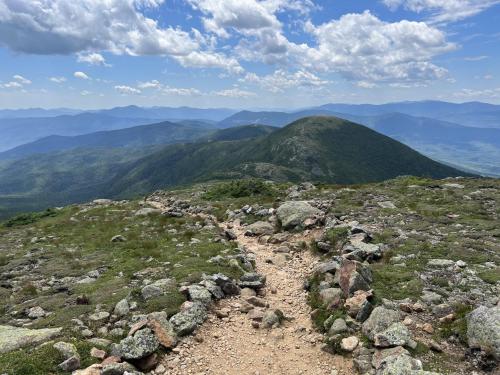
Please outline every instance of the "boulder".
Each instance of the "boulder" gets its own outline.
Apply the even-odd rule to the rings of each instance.
[[[284,230],[304,229],[307,225],[307,221],[313,220],[324,215],[322,212],[305,201],[289,201],[281,205],[276,212],[280,224]]]
[[[77,354],[77,356],[73,356],[67,359],[58,365],[59,368],[63,371],[67,372],[71,372],[76,370],[80,368],[81,365],[80,358]]]
[[[347,310],[348,315],[357,320],[361,322],[365,321],[369,316],[372,310],[373,310],[373,306],[370,301],[373,295],[372,291],[365,291],[359,290],[355,292],[353,297],[347,299],[344,305]]]
[[[240,277],[238,284],[240,288],[249,288],[257,290],[262,288],[265,286],[266,282],[266,277],[267,276],[252,272],[250,273],[246,273]]]
[[[231,279],[225,275],[220,273],[219,274],[215,274],[210,277],[211,280],[215,282],[215,284],[221,288],[225,295],[231,296],[232,295],[237,295],[240,293],[240,289],[238,285]]]
[[[326,288],[328,289],[324,289],[319,292],[319,296],[324,306],[326,306],[330,309],[334,309],[340,306],[343,295],[342,290],[338,288]]]
[[[381,347],[385,348],[389,347],[404,346],[408,344],[411,340],[411,335],[407,327],[403,323],[397,322],[399,323],[393,323],[390,327],[383,331],[375,334],[374,339],[374,345],[377,347]]]
[[[195,302],[199,302],[206,306],[207,306],[211,303],[212,299],[212,294],[204,287],[200,285],[190,285],[185,289],[188,296],[189,300]]]
[[[246,228],[245,235],[249,236],[253,236],[272,235],[274,232],[274,226],[268,222],[260,221],[259,221],[254,223],[247,226]]]
[[[155,335],[161,345],[166,348],[174,348],[177,344],[177,336],[174,330],[173,325],[169,322],[167,312],[155,312],[148,315],[147,319],[149,327]]]
[[[470,313],[467,317],[467,335],[469,347],[474,348],[478,348],[491,355],[498,361],[500,361],[500,306],[488,308],[482,305]]]
[[[38,329],[37,330],[31,329],[0,325],[0,354],[10,352],[22,348],[41,344],[57,337],[61,334],[62,328]]]
[[[145,357],[151,354],[157,350],[159,346],[159,341],[150,329],[146,328],[138,331],[132,336],[128,336],[120,342],[118,350],[121,357],[127,360],[137,360]]]
[[[71,343],[61,341],[54,344],[53,346],[62,356],[65,360],[75,356],[79,356],[77,349],[75,345]]]
[[[333,336],[337,334],[343,333],[347,331],[348,331],[348,327],[344,319],[340,318],[337,318],[332,324],[330,327],[329,332],[328,332],[330,336]]]
[[[362,331],[369,339],[373,341],[376,334],[382,332],[388,328],[394,323],[399,322],[400,318],[400,312],[386,308],[381,306],[377,306],[372,312],[369,318],[363,323],[362,327]]]
[[[120,317],[124,316],[128,314],[130,310],[130,307],[128,302],[126,299],[122,299],[116,304],[114,310],[114,314]]]
[[[191,302],[187,308],[183,310],[171,317],[169,321],[172,325],[174,332],[179,336],[183,336],[187,335],[191,333],[200,325],[206,320],[207,316],[207,312],[206,308],[202,303],[198,302]]]
[[[339,273],[339,284],[346,297],[352,296],[356,291],[360,290],[367,291],[371,289],[370,285],[372,281],[372,273],[370,269],[365,265],[359,262],[350,260],[344,260],[340,268]]]
[[[27,314],[28,318],[33,319],[37,319],[46,316],[46,313],[42,307],[38,306],[30,308],[27,310]]]
[[[383,350],[376,352],[373,358],[372,363],[376,370],[376,375],[414,375],[421,374],[422,366],[421,362],[411,357],[408,351],[401,347],[397,347],[389,349]]]
[[[273,328],[279,326],[282,320],[283,316],[282,312],[279,310],[267,310],[264,314],[262,320],[262,326],[265,328]]]

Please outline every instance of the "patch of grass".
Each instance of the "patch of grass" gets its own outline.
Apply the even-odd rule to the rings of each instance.
[[[331,243],[333,247],[338,248],[339,248],[343,245],[344,245],[348,238],[349,230],[349,228],[345,227],[335,227],[337,228],[328,229],[325,234],[325,239]]]
[[[44,218],[57,216],[59,214],[59,210],[50,208],[44,211],[20,214],[13,217],[2,223],[2,226],[6,228],[29,225],[37,222]]]
[[[454,321],[447,323],[442,323],[439,328],[437,332],[438,339],[446,339],[454,335],[458,337],[460,341],[465,345],[467,344],[467,325],[466,316],[473,310],[473,306],[462,304],[458,304],[454,306],[455,316],[456,316]]]
[[[220,200],[226,198],[236,198],[260,196],[266,196],[271,197],[275,196],[277,192],[273,185],[262,180],[258,179],[245,179],[241,180],[236,180],[219,184],[218,184],[204,194],[202,198],[209,200]]]
[[[376,300],[383,298],[393,299],[416,298],[421,295],[423,287],[422,281],[414,274],[413,270],[397,266],[380,263],[372,265],[373,277],[374,281],[372,285],[375,293]]]
[[[500,280],[500,268],[496,268],[494,269],[488,270],[480,272],[476,275],[479,277],[484,281],[490,284],[495,284],[499,282]]]

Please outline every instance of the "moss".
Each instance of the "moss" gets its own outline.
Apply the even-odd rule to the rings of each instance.
[[[398,266],[380,263],[380,264],[372,264],[373,278],[373,282],[372,286],[377,299],[382,298],[395,299],[395,300],[407,298],[416,298],[421,295],[423,287],[422,281],[414,274],[413,270]]]

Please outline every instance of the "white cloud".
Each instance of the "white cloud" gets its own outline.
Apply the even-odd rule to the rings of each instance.
[[[230,98],[244,98],[255,97],[256,95],[255,93],[243,90],[236,88],[232,88],[234,89],[228,89],[219,91],[215,91],[211,93],[214,95]]]
[[[80,95],[85,96],[91,95],[92,93],[90,91],[84,90],[80,92]]]
[[[68,80],[64,77],[60,76],[58,77],[50,77],[49,80],[54,83],[58,83],[58,84],[66,82]]]
[[[2,88],[13,89],[20,88],[24,87],[18,82],[12,81],[4,84],[0,84],[0,87]]]
[[[463,89],[457,92],[453,93],[454,97],[468,100],[473,99],[485,99],[500,98],[500,88],[495,88],[493,89]]]
[[[464,60],[467,61],[473,61],[471,62],[486,60],[484,59],[488,59],[488,56],[484,55],[479,55],[481,56],[475,56],[465,57]]]
[[[188,96],[198,96],[202,95],[202,92],[197,89],[193,88],[176,88],[168,87],[168,86],[164,88],[163,87],[162,92],[167,95]]]
[[[425,12],[430,14],[430,20],[433,22],[442,23],[458,21],[470,17],[474,16],[495,5],[500,4],[500,0],[382,0],[384,4],[393,10],[403,7],[408,10],[419,13]]]
[[[378,85],[374,84],[376,83],[364,81],[360,81],[356,83],[357,86],[361,88],[370,89],[374,88]]]
[[[89,80],[91,79],[86,73],[79,71],[75,72],[74,72],[73,76],[76,78],[87,80]]]
[[[27,79],[24,77],[20,75],[15,75],[14,74],[13,79],[18,82],[22,85],[28,85],[32,83],[29,79]]]
[[[141,94],[141,90],[129,86],[123,85],[116,85],[118,86],[114,86],[115,90],[124,95],[137,94]]]
[[[228,57],[222,54],[218,53],[211,53],[200,51],[194,51],[189,54],[184,56],[180,56],[174,57],[181,65],[185,67],[204,68],[215,68],[224,69],[231,73],[236,74],[240,74],[244,72],[244,70],[236,59],[232,57]]]
[[[162,87],[161,83],[157,80],[151,80],[153,81],[141,82],[138,85],[139,90],[140,89],[149,89],[153,88],[155,89],[159,89]]]
[[[283,92],[287,89],[299,87],[304,87],[315,88],[327,85],[332,82],[320,78],[314,74],[303,70],[300,70],[293,73],[289,73],[282,69],[278,69],[272,74],[263,76],[259,76],[254,73],[247,73],[244,78],[240,79],[241,82],[254,83],[269,91],[274,93]]]
[[[86,53],[88,54],[79,53],[77,59],[78,62],[83,62],[87,63],[91,65],[100,65],[108,67],[110,67],[110,65],[106,63],[105,59],[101,54],[97,53]]]
[[[317,47],[295,46],[293,51],[300,64],[310,70],[315,70],[325,72],[337,72],[350,80],[370,82],[422,82],[442,78],[447,75],[447,70],[432,63],[432,59],[436,56],[456,49],[455,45],[446,41],[446,37],[443,32],[422,22],[413,22],[405,20],[393,23],[383,22],[368,11],[361,14],[347,14],[338,19],[316,27],[310,24],[310,31],[316,39]]]

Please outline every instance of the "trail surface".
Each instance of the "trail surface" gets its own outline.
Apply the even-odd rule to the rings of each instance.
[[[237,297],[220,301],[215,307],[209,318],[198,331],[194,338],[190,338],[163,359],[164,374],[201,374],[220,375],[224,374],[285,375],[311,374],[342,375],[354,374],[351,360],[321,351],[322,336],[313,330],[310,315],[311,310],[307,303],[307,295],[302,286],[317,260],[310,252],[302,251],[290,255],[291,259],[285,260],[283,255],[274,254],[272,249],[281,245],[260,244],[257,237],[244,237],[244,228],[235,223],[232,230],[237,236],[237,241],[249,251],[256,254],[256,271],[267,276],[264,298],[272,309],[279,309],[291,320],[284,323],[281,327],[270,330],[252,327],[251,321],[246,314],[239,311],[245,297]],[[296,234],[291,242],[310,239],[315,233]]]

